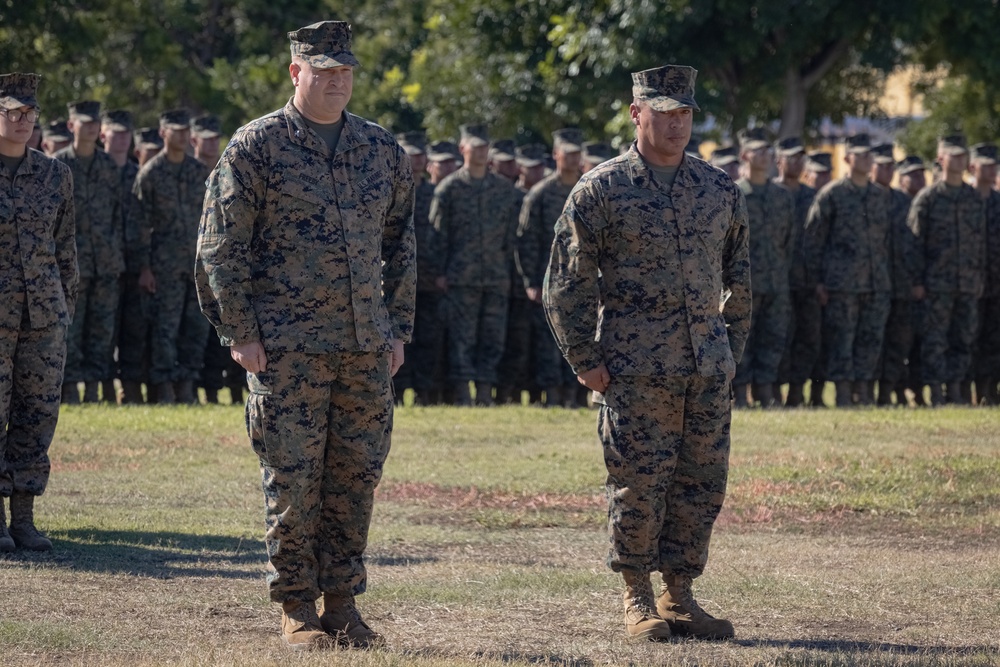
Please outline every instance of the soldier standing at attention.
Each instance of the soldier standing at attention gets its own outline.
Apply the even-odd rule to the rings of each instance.
[[[975,367],[976,394],[979,402],[993,406],[1000,405],[1000,393],[997,386],[1000,381],[1000,193],[992,188],[997,173],[998,149],[996,145],[984,143],[971,146],[971,170],[975,180],[975,189],[984,202],[986,219],[986,274],[984,294],[980,304],[980,328],[977,350],[979,360]]]
[[[481,405],[493,405],[492,391],[498,380],[498,366],[504,350],[509,296],[511,284],[510,267],[522,195],[507,178],[488,171],[489,153],[488,131],[485,125],[464,125],[459,149],[465,158],[465,165],[448,177],[436,188],[430,214],[431,220],[439,235],[438,272],[437,285],[445,294],[449,342],[449,378],[457,405],[472,405],[469,381],[476,382],[476,402]]]
[[[403,363],[404,343],[410,339],[414,314],[415,264],[412,218],[414,185],[409,158],[389,131],[345,111],[353,90],[353,68],[359,64],[351,50],[351,26],[341,21],[322,21],[290,33],[292,61],[288,69],[296,91],[285,107],[247,124],[235,133],[210,178],[201,227],[196,275],[203,311],[250,377],[246,416],[252,446],[259,457],[265,498],[270,600],[282,605],[282,638],[291,648],[304,649],[340,644],[363,647],[382,640],[362,619],[354,599],[366,589],[365,551],[375,492],[389,448],[393,413],[392,376]],[[323,615],[317,615],[316,599],[323,596]]]
[[[0,553],[19,548],[40,551],[52,549],[52,543],[34,526],[34,500],[45,491],[50,471],[48,452],[57,425],[66,348],[66,333],[73,316],[78,282],[72,173],[67,165],[26,147],[38,112],[36,93],[39,77],[31,73],[0,74]],[[10,525],[8,531],[3,499],[10,498]]]
[[[610,145],[602,142],[584,142],[582,149],[582,153],[580,166],[581,174],[584,174],[617,155]]]
[[[567,407],[576,407],[578,383],[571,371],[564,373],[565,362],[550,332],[542,303],[542,288],[551,250],[555,225],[561,214],[572,189],[580,179],[580,157],[583,141],[582,133],[573,127],[554,132],[553,156],[557,166],[555,171],[531,188],[522,205],[518,232],[517,253],[518,266],[521,283],[518,288],[527,298],[530,310],[526,314],[529,321],[535,385],[546,393],[546,405],[553,406],[561,404]]]
[[[774,151],[761,127],[746,131],[741,140],[741,159],[746,177],[735,182],[745,196],[750,232],[750,255],[753,274],[753,292],[752,323],[744,354],[738,366],[733,384],[735,407],[748,407],[747,387],[752,385],[753,401],[760,401],[762,408],[772,407],[781,398],[773,392],[790,322],[789,269],[794,248],[795,198],[788,190],[772,182],[770,176],[774,160]]]
[[[813,289],[808,288],[805,281],[804,228],[808,212],[816,193],[814,189],[800,182],[806,163],[806,156],[800,137],[787,137],[778,141],[776,146],[778,173],[775,183],[792,192],[795,204],[794,230],[793,234],[795,241],[789,261],[789,282],[790,310],[789,327],[784,354],[779,369],[779,375],[774,392],[775,398],[779,397],[780,385],[785,383],[789,385],[785,407],[798,407],[804,404],[804,386],[819,354],[819,346],[822,312]]]
[[[924,384],[930,385],[931,405],[943,405],[942,383],[947,384],[948,401],[958,404],[968,403],[961,391],[961,383],[970,369],[972,350],[978,331],[978,302],[984,291],[986,248],[984,198],[963,180],[969,157],[964,135],[951,135],[939,140],[938,158],[943,178],[919,193],[914,199],[909,212],[909,224],[917,237],[915,295],[923,304],[921,359]]]
[[[598,422],[606,466],[610,541],[609,566],[624,577],[625,630],[632,637],[663,640],[674,634],[708,638],[733,637],[733,624],[705,613],[691,594],[692,581],[706,566],[711,531],[725,496],[730,441],[731,381],[750,328],[751,306],[747,216],[742,192],[725,173],[683,152],[691,136],[696,71],[689,67],[669,65],[633,74],[633,100],[630,111],[637,137],[628,152],[586,173],[574,189],[557,224],[543,295],[547,316],[564,356],[601,405]],[[663,591],[654,604],[650,572],[662,572]]]
[[[54,156],[54,154],[71,144],[73,138],[66,121],[61,119],[50,122],[43,130],[42,135],[42,145],[44,153],[48,156]]]
[[[710,163],[715,166],[723,170],[735,183],[740,177],[740,166],[739,151],[737,147],[731,144],[719,146],[712,151]]]
[[[204,114],[191,120],[191,143],[195,158],[210,169],[215,167],[220,157],[221,120],[216,116],[211,114]]]
[[[121,171],[110,155],[97,149],[97,141],[101,133],[100,103],[95,101],[80,101],[69,105],[69,126],[73,133],[73,143],[53,156],[69,166],[73,176],[76,240],[80,279],[75,314],[68,333],[66,361],[62,399],[66,403],[79,403],[77,382],[84,382],[85,388],[83,400],[88,403],[98,403],[100,383],[113,379],[114,372],[112,364],[115,328],[120,297],[120,276],[125,270],[123,207]],[[113,396],[105,396],[104,400],[114,400]]]
[[[191,270],[198,233],[198,221],[204,197],[208,168],[186,152],[190,139],[190,118],[187,110],[177,109],[160,114],[160,132],[166,149],[141,168],[134,186],[139,220],[138,259],[140,288],[152,296],[150,358],[150,381],[156,391],[159,404],[191,404],[197,401],[193,386],[200,376],[208,333],[208,324],[200,312]]]
[[[815,151],[808,154],[803,180],[808,186],[813,188],[817,193],[832,180],[832,156],[829,152]]]
[[[893,391],[898,405],[907,405],[905,391],[907,384],[906,362],[913,344],[913,287],[916,276],[915,238],[907,222],[908,212],[913,196],[904,190],[891,188],[893,172],[898,173],[901,185],[905,179],[923,178],[923,162],[918,158],[906,158],[897,165],[892,162],[892,146],[888,144],[874,148],[875,158],[871,177],[875,184],[888,190],[890,197],[890,252],[892,292],[890,308],[886,324],[881,358],[877,404],[883,406],[891,405]]]
[[[848,138],[846,160],[850,173],[820,190],[809,212],[806,227],[807,278],[824,309],[823,339],[826,350],[826,373],[836,387],[836,403],[838,407],[850,407],[855,393],[860,405],[871,405],[873,398],[869,392],[869,382],[875,379],[890,305],[891,283],[889,266],[890,226],[888,192],[868,181],[873,159],[868,135],[860,134]]]

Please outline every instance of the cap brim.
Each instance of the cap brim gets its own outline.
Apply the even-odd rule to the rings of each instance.
[[[847,153],[852,154],[863,154],[868,153],[871,151],[870,147],[848,147],[846,150]]]
[[[126,126],[120,123],[114,123],[106,122],[103,126],[113,131],[120,132],[131,132],[132,128]]]
[[[906,175],[913,172],[918,171],[924,171],[925,169],[924,165],[920,164],[914,165],[907,165],[896,169],[899,175]]]
[[[297,56],[311,65],[313,68],[322,69],[329,69],[344,66],[359,67],[360,63],[351,51],[345,51],[336,53],[316,55],[303,55]]]
[[[694,110],[700,111],[700,108],[692,97],[680,97],[676,98],[672,97],[662,96],[653,98],[643,98],[641,101],[648,103],[650,107],[657,111],[663,112],[686,108],[690,108]]]
[[[942,152],[945,154],[955,156],[966,154],[968,153],[968,149],[958,146],[947,146],[942,148]]]
[[[425,151],[417,146],[407,145],[403,145],[404,152],[408,155],[412,156],[421,155],[425,155]]]
[[[514,160],[516,159],[516,156],[506,152],[501,152],[497,151],[492,153],[489,157],[490,160],[498,161],[502,162]]]
[[[725,156],[711,160],[711,165],[719,167],[738,162],[740,160],[735,156]]]
[[[488,146],[489,142],[485,140],[478,137],[469,137],[462,139],[462,143],[474,147]]]
[[[34,107],[38,106],[36,97],[32,96],[25,96],[21,97],[13,96],[7,96],[0,99],[0,107],[7,109],[17,109],[25,106]]]
[[[190,130],[190,126],[188,124],[174,123],[163,123],[160,127],[164,129],[179,130]]]
[[[428,160],[435,162],[439,162],[451,160],[459,160],[458,156],[448,153],[428,153]]]
[[[72,113],[70,118],[78,121],[87,123],[96,121],[98,118],[94,116],[87,114],[76,113]]]
[[[759,150],[764,148],[768,148],[772,145],[766,141],[760,140],[752,140],[748,141],[741,145],[741,151],[750,151]]]
[[[890,156],[875,155],[874,160],[875,164],[895,164],[895,160]]]
[[[782,157],[790,157],[795,155],[804,154],[806,150],[801,146],[798,146],[790,148],[782,148],[777,151],[778,155]]]
[[[557,144],[554,148],[564,153],[582,152],[582,146],[573,143],[567,142],[562,142]]]
[[[972,163],[979,165],[994,165],[998,164],[998,160],[994,158],[986,156],[980,156],[972,159]]]
[[[526,168],[531,168],[539,166],[545,163],[541,160],[522,158],[518,158],[517,161],[518,166]]]
[[[832,171],[832,167],[829,167],[821,163],[813,161],[808,161],[806,167],[806,169],[810,171],[821,172],[827,172]]]

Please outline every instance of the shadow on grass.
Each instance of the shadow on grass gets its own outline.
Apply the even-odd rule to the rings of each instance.
[[[1000,649],[994,646],[983,645],[977,646],[928,646],[847,640],[805,639],[799,640],[759,639],[731,640],[731,643],[750,648],[768,648],[801,649],[841,653],[842,652],[861,652],[870,654],[911,655],[970,655],[979,654],[1000,656]]]
[[[263,577],[266,556],[262,540],[210,535],[198,535],[170,532],[120,531],[81,528],[63,531],[50,531],[49,536],[53,542],[53,551],[41,553],[18,551],[7,556],[8,562],[23,562],[73,570],[114,574],[129,574],[160,579],[216,577],[232,579],[257,579]]]
[[[556,654],[548,654],[502,651],[478,651],[472,654],[477,660],[490,660],[505,663],[525,663],[533,665],[556,665],[560,667],[592,667],[596,664],[589,658],[566,657]],[[456,655],[437,649],[418,649],[414,650],[405,650],[400,652],[404,657],[426,659],[454,659]]]

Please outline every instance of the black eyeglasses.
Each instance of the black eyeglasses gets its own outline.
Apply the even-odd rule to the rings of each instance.
[[[13,110],[9,109],[4,110],[5,116],[12,122],[16,123],[26,119],[27,122],[34,123],[38,118],[41,111],[37,108],[32,108],[26,111],[22,111],[18,109]]]

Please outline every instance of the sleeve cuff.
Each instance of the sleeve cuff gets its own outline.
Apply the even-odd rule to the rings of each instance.
[[[578,375],[583,372],[592,370],[604,363],[603,353],[598,342],[572,347],[563,351],[564,356],[572,368],[574,373]]]

